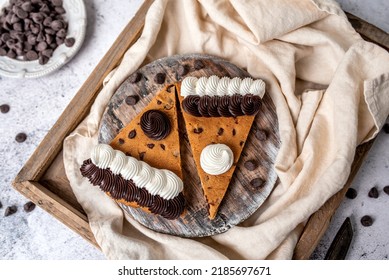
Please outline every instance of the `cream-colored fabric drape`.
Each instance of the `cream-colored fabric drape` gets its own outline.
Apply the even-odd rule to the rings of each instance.
[[[336,2],[329,0],[250,0],[244,1],[190,0],[178,1],[156,0],[148,11],[143,32],[139,40],[128,50],[119,67],[108,76],[87,117],[64,141],[64,161],[67,174],[76,197],[88,215],[92,231],[106,256],[113,259],[290,259],[299,236],[309,216],[342,187],[348,177],[357,145],[374,137],[383,124],[389,112],[389,54],[379,47],[362,40],[349,23]],[[126,220],[122,211],[113,201],[82,177],[79,170],[82,161],[90,157],[91,148],[97,143],[98,128],[103,111],[116,89],[126,78],[143,64],[162,57],[189,53],[205,53],[222,57],[247,70],[253,77],[265,79],[268,91],[276,106],[282,144],[275,165],[280,182],[260,209],[246,221],[222,234],[204,238],[186,239],[154,232],[140,225],[130,217]]]

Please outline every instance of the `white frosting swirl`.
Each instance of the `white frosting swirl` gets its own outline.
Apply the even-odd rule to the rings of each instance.
[[[260,79],[253,80],[253,79],[249,77],[242,79],[238,77],[233,78],[225,77],[220,78],[214,75],[208,78],[206,77],[201,77],[198,79],[194,77],[186,77],[182,82],[181,92],[181,96],[185,97],[189,95],[197,95],[201,96],[206,95],[214,96],[215,95],[221,96],[226,95],[231,95],[238,94],[243,95],[250,94],[257,95],[263,98],[265,93],[266,85],[264,81]]]
[[[137,187],[142,188],[146,187],[147,183],[148,183],[153,180],[155,174],[155,170],[145,162],[141,161],[140,160],[141,167],[140,171],[136,176],[132,178],[133,182],[135,183]]]
[[[239,92],[242,93],[249,93],[251,85],[252,85],[253,81],[253,79],[251,78],[244,78],[241,83],[240,86]]]
[[[227,145],[223,144],[212,144],[205,147],[202,151],[200,157],[200,164],[202,169],[207,173],[211,175],[218,175],[222,174],[226,172],[230,169],[232,165],[234,160],[234,156],[232,151]]]
[[[230,82],[230,78],[226,77],[222,77],[219,81],[217,88],[217,94],[218,96],[222,96],[226,94],[228,90],[228,86]]]
[[[113,160],[115,156],[115,152],[112,148],[112,147],[106,144],[101,144],[97,146],[96,146],[92,153],[91,158],[92,162],[97,166],[102,169],[104,169],[108,168],[110,164]]]
[[[208,95],[212,96],[216,95],[217,91],[217,88],[220,78],[214,75],[210,77],[209,77],[207,81],[205,93]]]
[[[114,159],[112,161],[109,165],[110,168],[112,172],[113,173],[117,175],[121,172],[121,171],[126,165],[128,160],[126,156],[123,152],[119,151],[116,151]]]
[[[254,80],[250,87],[249,93],[260,96],[262,99],[265,93],[266,87],[266,86],[265,82],[263,80],[257,79],[259,80]]]
[[[205,95],[207,82],[208,78],[206,77],[200,77],[202,78],[198,79],[196,87],[196,94],[200,96],[201,96]]]
[[[231,80],[229,85],[228,88],[228,95],[240,94],[240,85],[242,82],[241,78],[237,77],[236,77]]]
[[[153,168],[145,162],[137,160],[137,159],[130,156],[127,156],[122,152],[118,150],[114,150],[110,145],[104,144],[97,144],[93,150],[91,155],[91,159],[94,164],[101,169],[105,169],[109,168],[115,174],[121,174],[122,177],[127,180],[133,180],[137,187],[142,188],[146,188],[149,193],[153,195],[159,195],[166,199],[171,199],[177,196],[183,189],[183,181],[175,174],[171,170]]]
[[[181,92],[187,94],[184,96],[191,95],[195,95],[196,93],[196,86],[198,79],[195,77],[189,77],[185,79],[184,79],[182,83]]]

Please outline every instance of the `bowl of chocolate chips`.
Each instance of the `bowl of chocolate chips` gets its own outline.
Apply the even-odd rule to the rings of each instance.
[[[51,73],[65,64],[75,55],[82,45],[85,36],[86,24],[86,12],[83,0],[0,0],[0,75],[8,77],[23,78],[37,78]]]

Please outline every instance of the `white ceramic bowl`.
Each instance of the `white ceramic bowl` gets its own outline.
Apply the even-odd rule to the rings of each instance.
[[[40,65],[38,60],[32,61],[25,61],[9,58],[5,56],[0,56],[0,75],[8,77],[19,78],[37,78],[51,73],[67,63],[77,52],[80,48],[84,40],[87,20],[85,6],[83,0],[63,0],[63,6],[66,11],[64,15],[65,20],[68,22],[68,27],[67,38],[73,37],[75,40],[75,44],[71,47],[67,47],[63,44],[57,47],[53,53],[53,55],[45,65]],[[1,9],[9,4],[9,0],[0,0],[0,12],[1,14]]]

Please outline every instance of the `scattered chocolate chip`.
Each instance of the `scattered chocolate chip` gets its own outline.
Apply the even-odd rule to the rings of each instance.
[[[194,128],[193,132],[197,134],[201,134],[203,132],[203,128],[199,127],[200,128]]]
[[[175,87],[175,85],[169,85],[166,89],[167,92],[171,93],[171,89]]]
[[[372,187],[374,188],[371,188],[368,194],[369,197],[374,198],[378,198],[379,195],[378,191],[376,187]]]
[[[135,105],[139,100],[139,96],[135,95],[130,95],[132,96],[127,96],[125,100],[126,104],[129,105]]]
[[[366,227],[368,227],[372,225],[373,224],[373,220],[372,217],[368,216],[370,215],[366,215],[362,217],[361,220],[361,224]]]
[[[383,131],[387,134],[389,134],[389,124],[387,123],[385,123],[382,129],[383,129]]]
[[[131,139],[135,138],[136,136],[136,130],[134,129],[130,131],[128,135],[128,138]]]
[[[136,83],[140,81],[142,77],[142,74],[139,72],[135,72],[135,73],[131,75],[129,79],[130,83],[134,83],[132,84]]]
[[[27,138],[27,135],[24,133],[18,133],[15,138],[16,141],[20,143],[24,142]]]
[[[163,103],[159,100],[157,100],[157,105],[161,105]]]
[[[385,186],[383,189],[384,192],[388,195],[389,195],[389,186]]]
[[[5,113],[4,114],[9,112],[10,108],[11,107],[7,104],[2,104],[0,107],[0,109],[1,113]]]
[[[186,75],[189,71],[189,66],[187,65],[180,65],[177,70],[177,73],[181,76],[182,76]]]
[[[353,199],[357,197],[357,191],[353,188],[349,188],[346,193],[345,196],[350,199]]]
[[[154,81],[159,84],[163,84],[165,82],[166,74],[164,73],[157,73],[154,78]]]
[[[243,146],[244,142],[245,141],[240,141],[239,145],[242,146]]]
[[[121,146],[122,145],[125,143],[124,139],[120,138],[119,137],[118,142]]]
[[[142,152],[140,153],[139,154],[139,159],[142,160],[144,159],[145,153],[146,152]]]
[[[219,128],[218,133],[219,137],[220,136],[223,134],[224,130],[223,128]]]
[[[75,39],[71,37],[72,38],[67,38],[64,40],[65,46],[70,47],[72,47],[75,43]]]
[[[195,60],[194,63],[194,68],[195,70],[199,70],[205,67],[204,63],[200,60]]]
[[[164,144],[160,144],[160,146],[164,151],[165,149],[165,145]]]
[[[147,145],[147,146],[149,149],[153,149],[155,145],[155,144],[150,143],[148,144]]]
[[[125,152],[126,157],[127,156],[131,156],[131,153],[127,152]]]
[[[6,208],[4,215],[6,217],[11,215],[17,212],[17,208],[14,204],[13,206],[10,206]]]
[[[32,212],[35,208],[36,205],[32,202],[30,201],[26,203],[25,203],[23,207],[25,212],[30,213],[28,212]]]
[[[267,139],[267,135],[265,131],[263,130],[258,129],[255,133],[255,137],[260,141],[265,141]]]
[[[232,131],[232,135],[235,136],[236,134],[236,130],[234,128]]]
[[[259,188],[263,185],[264,181],[260,178],[256,178],[250,181],[251,186],[255,188]]]
[[[248,170],[251,171],[255,170],[258,166],[258,165],[257,161],[253,160],[249,160],[244,163],[244,167]]]

